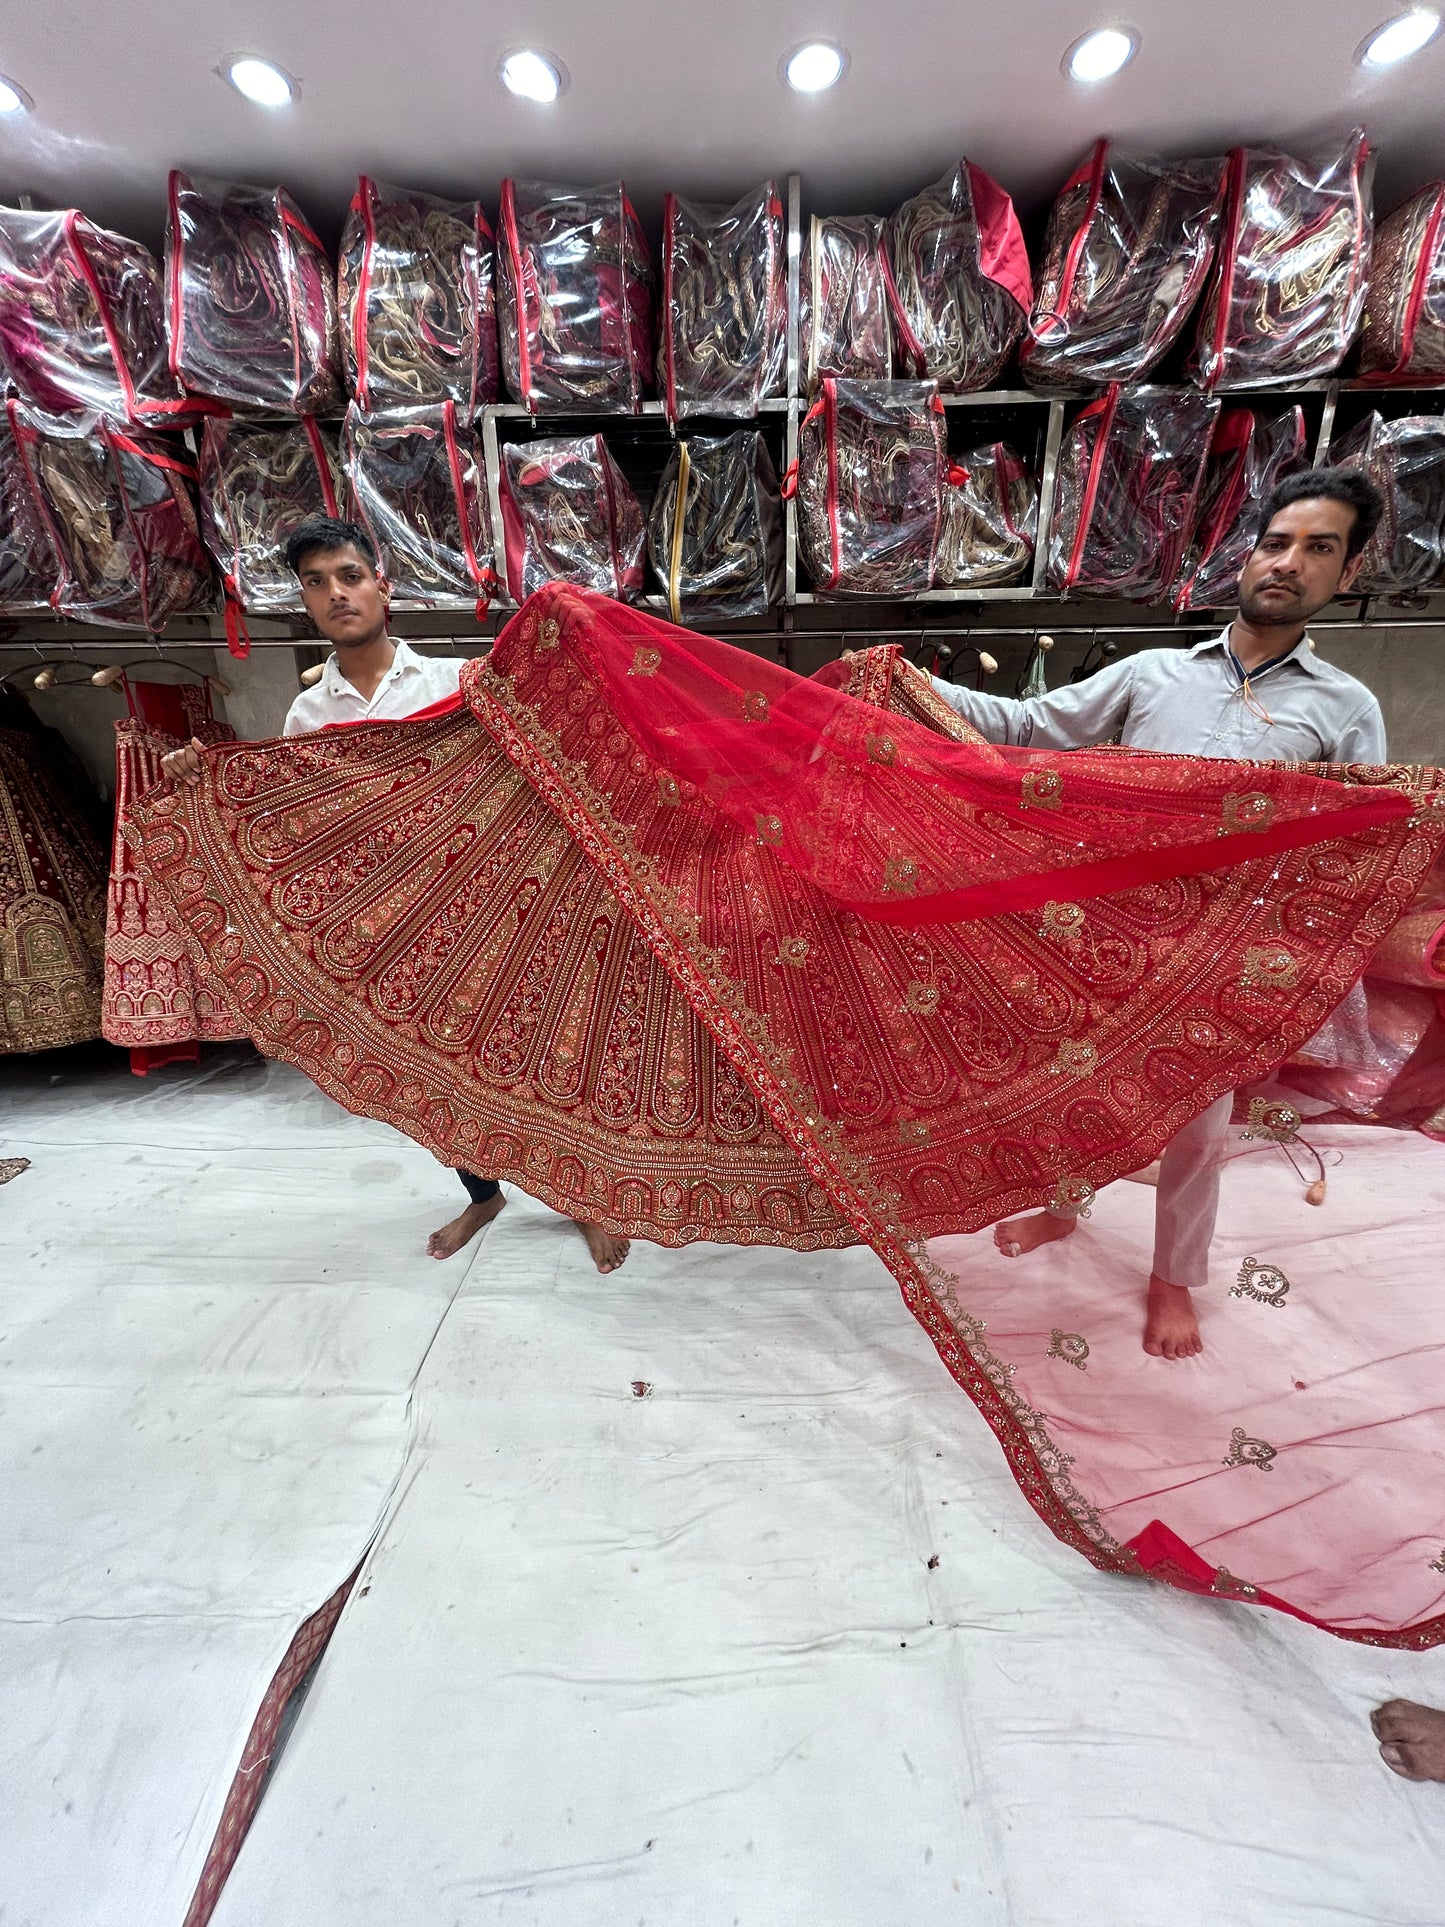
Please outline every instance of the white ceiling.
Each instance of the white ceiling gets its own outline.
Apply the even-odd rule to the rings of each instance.
[[[1377,205],[1383,211],[1445,167],[1445,37],[1393,72],[1367,77],[1353,58],[1366,34],[1407,0],[1127,0],[1125,17],[1143,33],[1140,56],[1115,80],[1084,90],[1063,78],[1060,57],[1080,32],[1115,17],[1101,0],[853,0],[613,0],[608,6],[551,0],[189,0],[39,0],[0,29],[0,68],[33,96],[35,112],[0,122],[0,197],[29,192],[39,206],[72,204],[155,245],[161,236],[165,171],[172,165],[291,188],[321,230],[334,238],[358,171],[419,188],[480,194],[491,205],[504,172],[583,182],[622,174],[647,213],[667,186],[708,196],[737,193],[772,172],[800,171],[811,208],[885,207],[965,154],[1002,179],[1026,213],[1042,206],[1097,134],[1167,155],[1217,151],[1241,139],[1309,148],[1363,120],[1378,146]],[[223,54],[262,52],[301,78],[302,100],[274,114],[244,102],[213,73]],[[546,48],[565,62],[571,85],[550,109],[511,99],[494,78],[501,54],[521,44]],[[822,98],[795,97],[779,81],[778,60],[800,39],[836,38],[852,57],[844,82]]]

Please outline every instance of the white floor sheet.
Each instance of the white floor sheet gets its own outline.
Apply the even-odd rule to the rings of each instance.
[[[30,1157],[33,1166],[0,1190],[0,1921],[7,1927],[180,1927],[258,1705],[297,1628],[357,1565],[407,1458],[411,1386],[464,1271],[424,1257],[425,1232],[466,1202],[456,1180],[394,1132],[350,1118],[296,1073],[227,1051],[138,1081],[123,1066],[77,1068],[71,1053],[0,1064],[0,1155]]]
[[[638,1245],[622,1273],[599,1279],[570,1228],[513,1194],[445,1323],[419,1383],[417,1447],[216,1914],[216,1927],[476,1927],[497,1921],[532,1927],[941,1927],[1439,1927],[1445,1915],[1445,1789],[1404,1784],[1379,1763],[1366,1719],[1377,1700],[1400,1692],[1445,1704],[1445,1658],[1355,1648],[1281,1617],[1098,1574],[1051,1538],[1020,1496],[990,1436],[867,1251],[815,1257],[703,1247],[675,1255]]]

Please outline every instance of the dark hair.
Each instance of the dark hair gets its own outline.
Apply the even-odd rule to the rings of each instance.
[[[1346,562],[1362,551],[1376,531],[1384,511],[1383,498],[1374,484],[1360,471],[1343,467],[1315,467],[1290,474],[1277,484],[1264,504],[1257,541],[1262,538],[1276,514],[1291,504],[1305,500],[1325,500],[1339,503],[1354,510],[1355,519],[1346,542]]]
[[[335,551],[349,544],[355,547],[375,569],[378,561],[375,545],[366,530],[356,522],[323,515],[314,515],[306,518],[297,525],[285,542],[284,555],[287,568],[299,575],[302,564],[312,553]]]

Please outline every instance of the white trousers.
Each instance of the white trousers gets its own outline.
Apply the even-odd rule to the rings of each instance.
[[[1179,1132],[1164,1151],[1160,1163],[1156,1200],[1153,1272],[1160,1280],[1195,1289],[1207,1284],[1210,1247],[1217,1219],[1221,1170],[1228,1147],[1233,1098],[1231,1093],[1224,1095]]]

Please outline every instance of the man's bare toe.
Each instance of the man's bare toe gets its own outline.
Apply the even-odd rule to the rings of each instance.
[[[1191,1294],[1187,1288],[1176,1286],[1156,1277],[1150,1277],[1143,1347],[1147,1354],[1175,1362],[1199,1355],[1203,1348]]]
[[[1372,1727],[1381,1744],[1379,1750],[1386,1764],[1400,1776],[1418,1782],[1445,1782],[1445,1712],[1404,1700],[1393,1700],[1376,1709],[1371,1716]]]
[[[1068,1236],[1075,1228],[1076,1219],[1047,1212],[1040,1212],[1000,1222],[994,1229],[994,1242],[1004,1256],[1013,1257],[1027,1254],[1040,1246]]]
[[[620,1267],[625,1260],[630,1249],[630,1241],[609,1232],[599,1225],[576,1220],[599,1272],[606,1274]]]
[[[484,1226],[496,1217],[505,1203],[505,1195],[499,1192],[496,1196],[482,1203],[472,1203],[458,1216],[431,1234],[427,1246],[427,1254],[436,1259],[445,1259],[454,1255],[474,1238]]]

